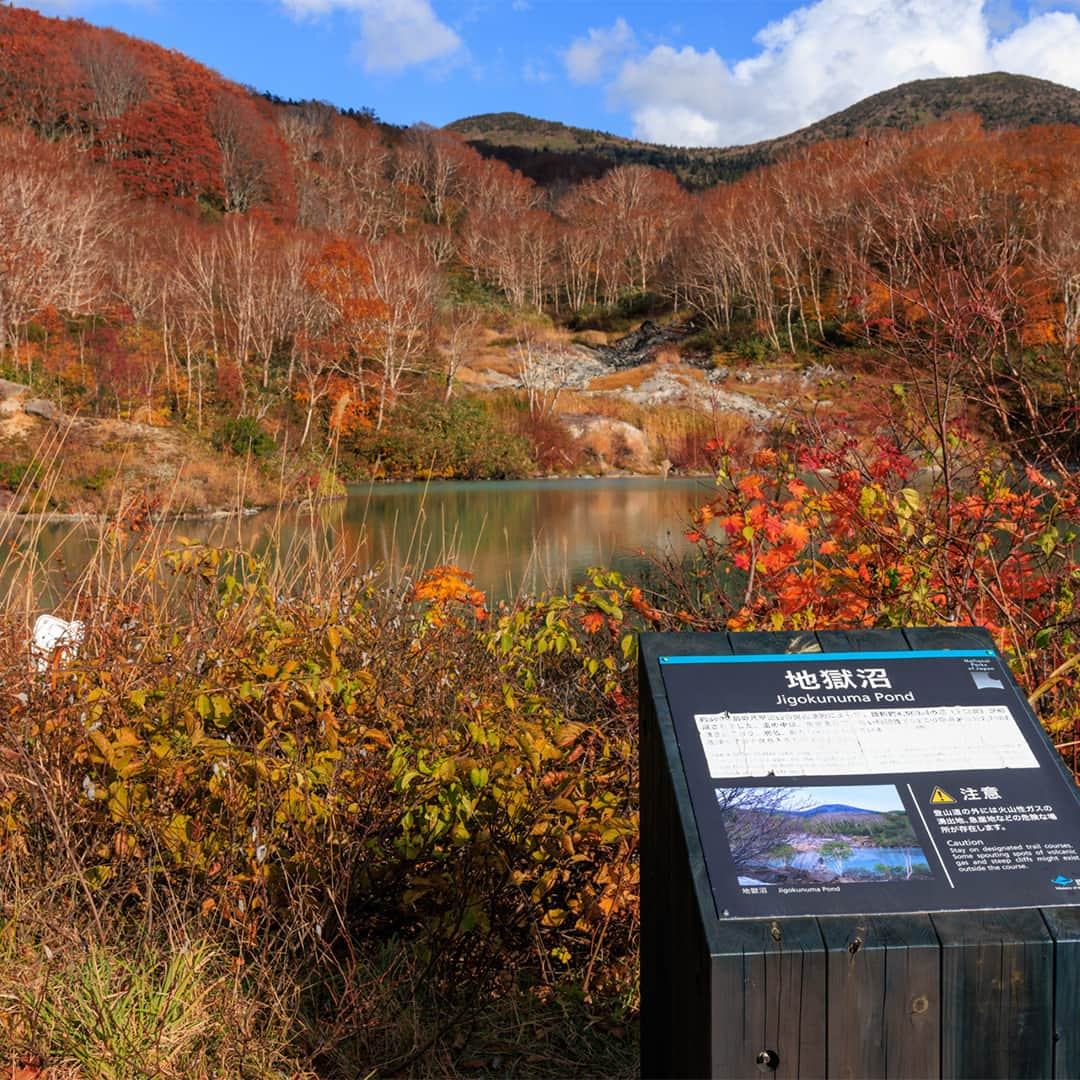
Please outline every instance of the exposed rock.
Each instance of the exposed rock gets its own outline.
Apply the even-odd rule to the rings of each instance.
[[[647,405],[669,404],[698,396],[695,380],[681,378],[670,368],[661,368],[651,374],[636,387],[620,390],[621,395],[638,404]]]
[[[597,356],[613,369],[620,370],[639,366],[653,358],[655,351],[661,346],[677,342],[692,332],[693,328],[689,322],[660,326],[650,320],[645,320],[637,330],[617,340],[613,345],[600,347],[595,350]]]
[[[23,399],[29,394],[29,388],[25,385],[6,380],[0,379],[0,418],[14,415],[22,411]]]
[[[653,468],[652,457],[646,436],[642,430],[624,421],[604,417],[573,415],[561,415],[561,420],[571,435],[596,462],[599,473],[614,469],[638,472],[650,472]]]
[[[720,388],[672,368],[663,368],[653,373],[638,386],[617,391],[619,395],[637,404],[647,406],[684,403],[689,406],[708,411],[715,410],[739,414],[761,424],[767,424],[775,419],[774,411],[745,394]]]
[[[593,379],[610,371],[610,367],[597,357],[592,350],[580,345],[551,345],[540,344],[510,350],[519,375],[512,385],[518,388],[531,387],[538,390],[571,389],[581,389],[587,386]]]
[[[715,404],[716,409],[744,415],[760,423],[768,423],[774,420],[777,415],[774,411],[747,395],[732,391],[728,391],[718,388],[711,388],[710,393],[710,398]]]
[[[811,381],[819,383],[836,377],[837,373],[836,369],[830,364],[823,364],[813,363],[801,372],[801,378],[806,381]]]
[[[14,398],[22,398],[28,396],[30,388],[23,384],[4,379],[0,379],[0,402]]]
[[[33,399],[24,402],[22,407],[24,412],[31,415],[37,416],[50,421],[54,420],[59,416],[59,411],[54,403],[46,399]]]
[[[491,368],[485,368],[478,374],[483,378],[484,389],[492,390],[503,389],[518,389],[521,385],[520,380]]]

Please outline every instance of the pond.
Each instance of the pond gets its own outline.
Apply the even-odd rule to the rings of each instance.
[[[913,871],[929,872],[929,866],[922,850],[916,847],[853,847],[843,861],[844,872],[848,874],[855,872],[873,873],[878,867],[898,868],[905,871],[909,865]],[[786,865],[782,860],[770,860],[770,866],[789,865],[796,869],[810,870],[830,862],[815,850],[797,853]]]
[[[588,567],[603,566],[631,573],[645,572],[650,555],[681,555],[689,549],[684,534],[693,509],[708,500],[712,487],[710,479],[606,478],[591,479],[383,484],[350,488],[347,499],[308,510],[291,509],[268,511],[253,516],[175,522],[165,527],[164,547],[177,537],[266,554],[271,549],[294,554],[312,545],[356,561],[360,569],[384,568],[393,580],[403,572],[450,561],[472,572],[477,585],[495,599],[542,591],[566,591],[583,578]],[[23,526],[14,534],[21,548],[50,570],[38,591],[38,601],[45,606],[60,601],[72,580],[93,555],[97,542],[88,526],[60,524]]]

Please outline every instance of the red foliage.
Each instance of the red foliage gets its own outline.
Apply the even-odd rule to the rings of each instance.
[[[990,628],[1003,648],[1030,655],[1036,635],[1071,609],[1070,581],[1079,568],[1069,526],[1080,506],[1080,481],[1048,478],[1031,468],[1021,488],[1004,465],[994,470],[983,448],[971,441],[954,455],[950,483],[915,477],[912,458],[883,443],[867,457],[844,445],[815,445],[784,455],[765,450],[747,464],[720,457],[720,494],[699,510],[688,538],[701,549],[703,574],[723,581],[723,625],[731,629],[799,629],[881,625],[974,624]]]
[[[201,115],[189,106],[172,102],[148,101],[101,126],[94,149],[102,159],[109,161],[113,170],[128,189],[138,196],[169,200],[181,200],[205,197],[224,199],[224,187],[221,177],[220,151],[211,136]]]
[[[27,125],[48,136],[67,134],[92,145],[96,160],[107,163],[129,190],[139,197],[186,202],[202,199],[229,211],[271,204],[279,217],[291,218],[295,211],[295,189],[285,149],[272,118],[269,105],[184,56],[110,30],[95,28],[79,20],[51,19],[30,11],[4,7],[0,9],[0,120]]]
[[[0,117],[10,122],[31,125],[41,134],[51,136],[80,123],[92,98],[72,53],[73,38],[88,27],[80,22],[49,19],[30,10],[0,6]]]

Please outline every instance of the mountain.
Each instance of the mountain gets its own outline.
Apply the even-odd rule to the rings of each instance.
[[[567,183],[601,175],[615,165],[642,164],[672,172],[689,188],[700,188],[735,178],[806,144],[887,128],[906,130],[955,113],[977,113],[987,129],[1064,124],[1080,125],[1080,91],[1045,80],[1003,73],[914,81],[874,95],[809,126],[780,137],[748,145],[723,148],[683,148],[659,145],[511,113],[491,113],[465,118],[448,125],[486,156],[498,158],[544,185]]]
[[[497,158],[545,186],[573,183],[601,176],[615,165],[643,164],[671,172],[690,188],[708,187],[724,177],[717,170],[713,151],[656,145],[607,133],[534,118],[513,111],[479,115],[456,121],[446,127],[461,136],[484,156]]]
[[[787,811],[794,816],[805,817],[810,817],[827,814],[844,814],[877,815],[881,812],[852,806],[845,804],[822,804],[809,809],[796,811]]]

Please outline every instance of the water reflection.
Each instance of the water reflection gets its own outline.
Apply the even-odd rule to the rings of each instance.
[[[159,532],[158,544],[165,548],[179,536],[214,545],[238,547],[261,556],[302,558],[309,550],[328,551],[341,560],[356,560],[360,569],[383,567],[393,579],[404,572],[451,560],[474,573],[476,584],[496,598],[527,592],[567,590],[592,566],[604,565],[627,572],[640,571],[644,561],[639,552],[680,554],[688,548],[683,534],[693,508],[708,498],[710,484],[705,480],[634,478],[630,479],[565,480],[383,485],[350,489],[349,499],[310,510],[269,511],[250,517],[178,522]],[[94,550],[99,539],[84,525],[55,524],[22,528],[15,534],[22,549],[30,548],[38,564],[48,568],[48,580],[36,590],[44,606],[60,601]]]

